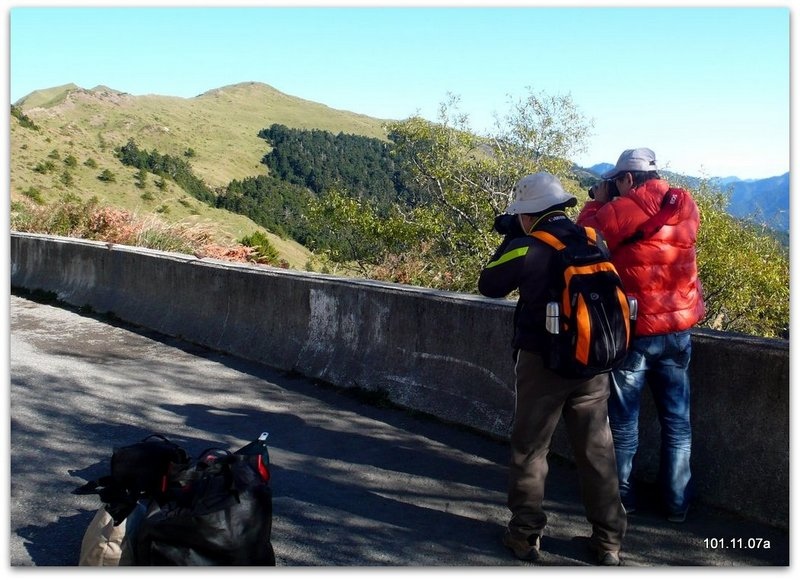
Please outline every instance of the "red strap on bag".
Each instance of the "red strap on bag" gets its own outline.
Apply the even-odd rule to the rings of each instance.
[[[662,200],[661,206],[658,212],[652,216],[638,228],[636,232],[621,242],[622,245],[634,243],[641,240],[649,238],[659,231],[681,208],[685,195],[683,190],[676,188],[670,188]]]

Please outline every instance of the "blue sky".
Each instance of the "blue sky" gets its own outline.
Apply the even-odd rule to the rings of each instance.
[[[694,175],[763,178],[789,171],[790,123],[790,12],[787,5],[770,8],[706,4],[706,9],[678,5],[645,9],[632,4],[549,7],[529,2],[506,2],[501,9],[478,3],[438,3],[438,9],[412,3],[389,5],[362,3],[283,7],[241,2],[234,8],[172,2],[172,9],[124,2],[105,6],[90,3],[63,8],[11,1],[9,14],[9,98],[12,103],[33,91],[69,83],[86,88],[102,85],[137,95],[156,94],[190,98],[211,89],[240,82],[260,81],[291,95],[379,118],[401,119],[418,113],[432,120],[449,92],[458,96],[475,130],[491,127],[494,114],[506,114],[510,99],[523,98],[529,90],[550,95],[570,95],[581,113],[594,124],[585,152],[574,160],[583,165],[614,161],[624,148],[646,146],[655,150],[663,168]]]

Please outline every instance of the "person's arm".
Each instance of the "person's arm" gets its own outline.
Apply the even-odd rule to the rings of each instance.
[[[605,203],[594,201],[587,202],[582,209],[576,221],[578,225],[593,227],[602,234],[608,247],[612,252],[625,239],[634,232],[637,226],[630,221],[630,211],[626,212],[624,205],[636,202],[626,199],[617,198],[611,202]]]
[[[577,225],[595,227],[597,226],[593,223],[588,222],[594,222],[596,214],[599,210],[605,204],[594,200],[590,200],[585,203],[578,216],[576,221]]]
[[[490,261],[481,272],[478,282],[478,289],[482,295],[493,298],[504,297],[519,287],[521,272],[524,259],[530,248],[530,242],[525,238],[514,238],[508,237],[501,244]]]

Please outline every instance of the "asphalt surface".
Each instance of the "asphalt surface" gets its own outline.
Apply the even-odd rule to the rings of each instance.
[[[71,491],[88,480],[107,474],[112,448],[137,441],[154,432],[165,434],[194,454],[214,445],[234,449],[268,430],[271,460],[274,516],[272,540],[278,567],[515,567],[532,565],[515,559],[500,541],[509,514],[505,505],[507,443],[393,407],[361,393],[342,390],[87,313],[10,296],[10,565],[28,567],[77,566],[82,535],[100,505],[98,497],[73,495]],[[765,526],[698,504],[683,524],[670,523],[648,506],[630,516],[622,563],[630,567],[700,566],[729,567],[790,566],[789,531]],[[591,528],[584,518],[575,471],[571,465],[554,457],[548,479],[546,506],[550,517],[538,566],[591,566],[586,547]]]

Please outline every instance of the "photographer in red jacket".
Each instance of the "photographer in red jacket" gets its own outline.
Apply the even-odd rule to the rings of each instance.
[[[604,236],[627,293],[639,300],[635,339],[623,366],[612,373],[612,390],[608,404],[617,462],[621,498],[629,514],[636,510],[635,492],[631,476],[638,445],[638,421],[642,391],[646,383],[652,392],[661,425],[661,451],[659,479],[668,519],[673,522],[684,522],[691,498],[691,442],[689,365],[691,357],[691,328],[704,316],[704,305],[696,260],[696,242],[699,225],[699,211],[688,191],[672,188],[657,172],[655,152],[647,148],[624,150],[614,168],[602,175],[603,182],[589,190],[591,200],[586,203],[577,220],[578,224],[597,228]]]

